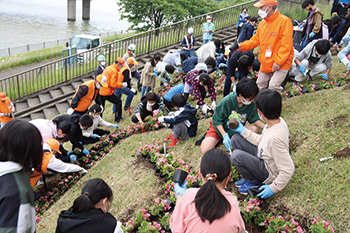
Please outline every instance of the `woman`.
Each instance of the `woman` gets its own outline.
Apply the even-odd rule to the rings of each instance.
[[[245,228],[244,223],[241,217],[237,198],[225,189],[226,184],[231,178],[231,164],[228,154],[221,150],[217,149],[211,149],[204,154],[201,161],[200,170],[200,174],[205,184],[200,188],[191,188],[186,191],[186,183],[181,187],[177,182],[175,185],[175,192],[177,196],[177,204],[170,220],[170,226],[173,233],[182,232],[197,232],[214,233],[218,232],[235,233],[244,232]]]
[[[33,191],[29,182],[29,176],[33,167],[40,171],[43,152],[42,151],[42,138],[40,132],[31,124],[22,120],[14,119],[6,124],[0,131],[0,211],[1,215],[0,220],[0,232],[28,232],[35,232],[35,217],[34,198]]]
[[[70,233],[77,232],[92,233],[96,232],[111,233],[122,233],[121,224],[108,212],[113,198],[113,193],[110,187],[102,179],[96,178],[87,181],[83,188],[80,196],[73,201],[73,206],[67,210],[60,213],[57,223],[56,233]]]
[[[151,91],[152,87],[154,87],[155,82],[154,69],[159,61],[161,60],[160,56],[157,54],[155,54],[151,61],[147,62],[145,65],[141,75],[141,83],[142,85],[141,98],[150,91]]]
[[[250,15],[246,12],[248,11],[247,8],[243,8],[240,15],[239,16],[238,22],[236,26],[237,28],[237,40],[239,37],[240,31],[242,27],[245,22],[246,17]]]

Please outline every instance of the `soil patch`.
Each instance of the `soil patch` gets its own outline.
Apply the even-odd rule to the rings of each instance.
[[[344,147],[346,148],[343,148],[340,150],[332,154],[334,157],[341,158],[346,157],[350,157],[350,148],[348,147]]]
[[[305,140],[307,140],[308,137],[305,134],[301,133],[290,133],[289,144],[291,152],[295,152],[294,153],[297,151],[298,147],[300,147]]]
[[[325,125],[326,128],[333,128],[339,125],[341,125],[347,121],[348,116],[343,115],[339,115],[341,116],[338,116],[333,119],[328,120]]]

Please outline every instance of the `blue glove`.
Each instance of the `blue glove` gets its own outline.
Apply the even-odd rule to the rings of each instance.
[[[321,76],[323,80],[328,80],[328,75],[326,74],[322,74],[319,76]]]
[[[170,82],[170,77],[168,75],[166,78],[166,82]]]
[[[312,38],[316,35],[314,34],[316,33],[312,32],[310,33],[309,34],[309,38]]]
[[[299,66],[299,70],[303,75],[305,73],[306,69],[307,68],[303,65],[301,65]]]
[[[245,127],[239,120],[238,123],[239,124],[236,129],[234,129],[232,130],[241,134],[247,129]]]
[[[158,77],[158,72],[157,71],[153,73],[153,77],[154,76]]]
[[[220,53],[216,53],[216,56],[220,56]]]
[[[232,148],[231,144],[231,140],[227,132],[223,137],[223,143],[229,152],[230,150],[231,152],[231,146]]]
[[[67,151],[67,155],[69,155],[73,154],[73,151],[69,151],[68,153]]]
[[[92,138],[99,138],[100,136],[96,134],[92,134],[91,137]]]
[[[175,183],[174,187],[174,191],[176,194],[176,198],[179,193],[181,196],[185,196],[184,195],[187,189],[187,181],[185,181],[181,186],[179,183]]]
[[[347,66],[348,71],[350,71],[350,61]]]
[[[90,153],[89,150],[88,151],[85,147],[84,150],[82,152],[86,155]]]
[[[111,124],[111,127],[114,127],[118,129],[120,127],[116,124]]]
[[[70,161],[72,162],[76,161],[77,158],[76,155],[72,154],[71,156],[70,154]]]
[[[275,194],[271,189],[269,186],[270,185],[264,185],[260,187],[259,190],[260,191],[261,191],[258,195],[257,196],[262,198],[265,199],[270,197]],[[263,190],[262,192],[261,190]]]

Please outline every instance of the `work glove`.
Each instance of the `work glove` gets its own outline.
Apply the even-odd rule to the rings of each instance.
[[[245,126],[238,120],[238,124],[239,124],[236,129],[232,129],[232,130],[241,134],[246,130]]]
[[[328,80],[328,75],[326,74],[322,74],[319,76],[321,76],[323,80]]]
[[[231,146],[232,148],[231,144],[231,140],[228,134],[229,133],[225,133],[223,137],[223,143],[229,152],[230,150],[231,152]]]
[[[72,162],[76,161],[77,158],[76,155],[72,154],[70,156],[70,161]]]
[[[216,53],[216,56],[220,57],[218,56],[222,55],[220,53]]]
[[[126,88],[127,86],[127,82],[125,82],[121,83],[123,84],[123,88]]]
[[[211,109],[214,110],[216,109],[216,102],[214,100],[211,105]]]
[[[262,191],[256,196],[259,197],[265,199],[270,197],[275,194],[271,189],[269,185],[262,185],[259,189],[259,191]]]
[[[174,187],[174,191],[176,195],[176,198],[179,193],[181,196],[185,196],[184,195],[187,189],[187,181],[185,181],[181,186],[179,183],[175,183]]]
[[[69,155],[73,154],[73,151],[69,151],[68,153],[67,151],[67,155]]]
[[[306,67],[304,65],[301,65],[299,66],[299,70],[303,75],[306,71]]]
[[[204,104],[203,103],[202,108],[203,113],[205,113],[206,114],[209,108],[208,105]]]
[[[310,33],[309,34],[309,38],[312,38],[316,35],[314,34],[316,33],[312,32]]]
[[[166,78],[166,82],[170,82],[170,77],[168,75]]]
[[[68,115],[72,115],[74,111],[74,109],[70,107],[67,111],[67,113]]]
[[[160,116],[158,119],[159,122],[162,123],[164,122],[164,118],[166,118],[164,116]]]
[[[90,153],[89,150],[88,151],[85,147],[84,150],[82,152],[86,155]]]
[[[101,137],[97,134],[93,134],[92,133],[91,138],[99,138]]]
[[[349,72],[350,70],[350,61],[347,65],[347,68]]]
[[[111,127],[114,127],[118,129],[120,127],[116,124],[111,124]]]
[[[129,89],[135,94],[136,90],[133,88]]]
[[[201,107],[197,104],[195,107],[197,110]]]
[[[158,71],[156,71],[153,73],[153,77],[154,76],[158,77],[159,75]]]
[[[85,169],[83,167],[82,169],[79,173],[79,175],[84,175],[89,172]]]

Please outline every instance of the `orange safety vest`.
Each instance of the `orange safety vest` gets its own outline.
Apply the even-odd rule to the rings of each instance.
[[[96,88],[95,87],[95,80],[91,80],[81,84],[87,86],[88,86],[88,93],[80,99],[80,100],[77,107],[74,110],[81,112],[83,112],[87,110],[96,98],[99,90]],[[79,87],[75,93],[73,97],[74,100],[74,98],[78,92],[80,87]]]
[[[101,96],[109,96],[114,94],[116,89],[119,88],[120,88],[124,85],[122,84],[123,80],[120,81],[120,71],[117,65],[115,63],[105,68],[103,74],[101,75],[106,76],[107,80],[108,87],[102,87],[99,92]]]
[[[257,32],[250,40],[240,43],[241,49],[243,53],[260,45],[258,59],[261,62],[260,71],[264,73],[271,73],[272,69],[273,63],[280,65],[280,69],[286,70],[290,70],[293,62],[294,49],[293,44],[293,25],[291,19],[281,14],[277,9],[274,14],[268,18],[265,18],[258,26]]]
[[[4,101],[0,100],[0,112],[3,113],[11,113],[13,112],[12,105],[12,104],[9,98],[7,96]],[[2,123],[6,123],[13,119],[14,117],[11,118],[6,116],[0,116],[0,122]]]
[[[48,165],[50,161],[54,155],[53,154],[49,152],[45,152],[43,156],[42,161],[41,169],[42,171],[40,172],[36,170],[34,170],[32,174],[30,176],[30,183],[33,188],[37,182],[38,182],[42,175],[43,174],[47,171]]]
[[[124,64],[122,69],[120,71],[118,78],[118,82],[122,81],[121,82],[125,81],[124,80],[124,76],[123,73],[125,70],[129,70],[129,79],[131,79],[131,75],[130,68]]]

